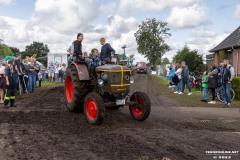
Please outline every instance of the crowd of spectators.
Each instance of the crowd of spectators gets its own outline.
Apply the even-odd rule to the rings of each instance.
[[[36,87],[40,87],[42,86],[42,82],[48,82],[46,81],[58,83],[63,82],[64,82],[64,71],[65,73],[67,67],[65,63],[61,64],[50,62],[48,66],[46,68],[44,64],[43,64],[39,62],[33,57],[27,58],[23,60],[21,56],[21,54],[16,54],[16,59],[8,59],[7,61],[1,60],[0,63],[0,104],[5,104],[6,99],[10,99],[10,103],[13,98],[15,99],[15,95],[20,93],[20,89],[24,93],[33,93]],[[6,107],[7,109],[8,105],[6,102],[5,109]]]
[[[216,91],[218,87],[222,86],[224,94],[223,92],[224,97],[222,98],[226,101],[226,106],[230,107],[231,105],[231,97],[230,90],[234,76],[234,68],[230,65],[228,60],[226,59],[222,61],[221,61],[218,67],[214,64],[211,64],[209,72],[205,71],[202,77],[202,83],[203,97],[201,101],[203,102],[207,102],[210,104],[216,104],[215,97],[216,99]],[[188,91],[188,96],[192,95],[192,88],[190,84],[190,79],[189,70],[185,62],[184,61],[181,63],[177,63],[176,66],[172,64],[168,67],[167,75],[167,79],[169,83],[169,88],[172,90],[176,90],[174,93],[179,95],[184,94],[184,91],[187,85]],[[208,96],[210,92],[212,97],[211,101],[208,101]]]

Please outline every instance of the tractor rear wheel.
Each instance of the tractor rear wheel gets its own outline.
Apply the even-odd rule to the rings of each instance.
[[[131,115],[133,118],[139,121],[143,121],[150,115],[151,107],[151,102],[149,98],[145,93],[141,92],[136,92],[131,95],[130,100],[131,102],[135,102],[138,104],[134,105],[130,105],[129,108]]]
[[[95,92],[91,92],[86,96],[84,106],[84,111],[87,121],[91,124],[98,125],[96,124],[101,124],[103,121],[104,116],[105,112],[105,106],[102,98],[99,94]]]
[[[73,65],[72,65],[68,67],[66,71],[65,88],[65,95],[67,104],[67,108],[72,112],[82,111],[83,109],[84,99],[88,92],[87,83],[86,81],[80,81],[79,79],[77,70],[75,66]]]

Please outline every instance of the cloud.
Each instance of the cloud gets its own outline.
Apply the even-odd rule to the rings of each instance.
[[[204,56],[209,53],[209,49],[210,50],[216,46],[224,40],[230,33],[222,33],[224,34],[216,35],[216,33],[213,37],[209,38],[211,37],[198,37],[192,38],[194,37],[189,37],[185,42],[186,45],[191,49],[196,49],[200,52],[199,53],[204,55]]]
[[[206,38],[210,38],[215,36],[216,35],[215,32],[211,31],[206,28],[197,28],[193,30],[192,29],[191,36]]]
[[[167,21],[172,28],[176,29],[193,28],[199,26],[208,24],[209,22],[207,15],[207,9],[203,6],[199,4],[193,4],[195,5],[183,8],[177,7],[173,7],[170,14],[167,18]]]
[[[120,2],[120,6],[118,12],[118,14],[123,15],[129,15],[135,12],[150,11],[158,11],[168,7],[175,7],[177,6],[182,7],[186,7],[195,3],[199,1],[197,0],[180,0],[182,1],[176,0],[139,0],[121,0]]]
[[[237,19],[240,19],[240,4],[238,4],[237,6],[236,4],[235,10],[233,14],[233,17]]]
[[[74,33],[77,29],[79,33],[80,32],[88,27],[94,19],[96,19],[98,15],[98,8],[99,2],[96,0],[87,1],[77,0],[67,0],[69,1],[64,0],[52,1],[41,0],[37,0],[36,4],[35,5],[35,10],[32,17],[31,18],[30,22],[30,26],[39,25],[46,26],[50,27],[58,32],[65,33]]]
[[[114,12],[115,8],[116,10],[117,4],[114,2],[110,2],[106,4],[101,4],[100,6],[100,10],[99,8],[100,12],[101,12],[105,13],[110,14],[113,12]]]
[[[0,0],[0,5],[10,5],[14,4],[14,0]]]

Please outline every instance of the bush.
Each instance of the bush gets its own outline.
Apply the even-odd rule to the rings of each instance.
[[[236,94],[236,99],[240,100],[240,86],[239,88],[240,84],[240,77],[235,77],[233,80],[232,87]]]

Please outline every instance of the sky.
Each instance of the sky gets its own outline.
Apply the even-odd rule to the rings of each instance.
[[[127,45],[126,54],[135,54],[136,61],[148,61],[137,50],[137,46],[134,35],[142,21],[148,18],[155,18],[159,20],[167,22],[172,36],[166,39],[166,43],[170,45],[171,50],[163,55],[171,60],[178,50],[182,49],[186,45],[192,49],[196,49],[204,56],[209,53],[208,51],[218,44],[224,39],[240,25],[240,0],[161,0],[0,0],[0,39],[4,40],[3,43],[18,48],[23,51],[25,47],[35,41],[43,42],[49,46],[50,52],[55,53],[64,53],[76,38],[77,33],[84,33],[83,50],[89,52],[93,48],[102,48],[98,41],[103,36],[119,54],[124,53],[120,46]]]

